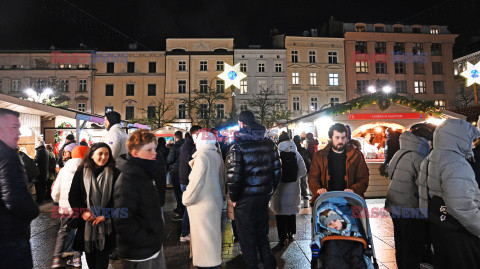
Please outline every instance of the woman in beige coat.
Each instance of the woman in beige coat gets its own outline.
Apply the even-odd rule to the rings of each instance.
[[[223,161],[221,156],[217,150],[215,136],[211,133],[203,131],[194,137],[197,150],[192,157],[194,159],[189,163],[192,167],[192,171],[189,176],[189,183],[186,190],[183,194],[182,201],[187,208],[190,221],[193,265],[199,267],[215,267],[220,266],[222,262],[221,255],[222,240],[221,227],[221,219],[223,200],[222,191],[222,187],[225,183],[225,170]]]

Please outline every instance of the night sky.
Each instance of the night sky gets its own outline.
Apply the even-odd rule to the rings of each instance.
[[[116,0],[0,0],[0,49],[48,49],[52,45],[61,48],[80,48],[80,43],[85,44],[87,49],[114,50],[126,50],[129,43],[137,42],[142,45],[139,49],[165,50],[165,38],[184,37],[234,37],[237,48],[243,48],[251,44],[260,44],[265,48],[269,43],[270,30],[276,28],[281,33],[292,35],[301,35],[303,31],[312,28],[318,28],[332,16],[341,21],[352,22],[360,21],[393,23],[401,21],[441,3],[447,2],[446,9],[451,9],[448,5],[448,1],[416,0],[390,0],[351,1],[341,0],[328,1],[322,0],[310,1],[270,1],[256,0],[234,1],[220,0],[196,1],[186,0],[154,1],[138,0],[134,1]],[[443,16],[438,16],[424,23],[425,16],[417,16],[415,21],[419,23],[440,24]],[[78,10],[83,10],[106,23],[106,26]],[[461,0],[454,2],[461,6],[477,0]],[[113,27],[123,34],[117,33],[108,27]],[[78,9],[67,3],[75,4]],[[131,40],[121,34],[132,38]]]

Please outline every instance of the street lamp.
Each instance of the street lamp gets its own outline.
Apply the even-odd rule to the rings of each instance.
[[[372,85],[367,88],[368,92],[373,93],[377,92],[376,91],[376,90],[375,86]]]
[[[41,94],[37,93],[34,89],[30,88],[29,88],[24,91],[28,96],[28,98],[33,100],[33,101],[41,103],[51,95],[53,94],[53,90],[50,88],[45,88],[42,92]]]
[[[392,88],[391,87],[387,85],[388,86],[384,86],[382,89],[384,93],[388,93],[392,92]]]

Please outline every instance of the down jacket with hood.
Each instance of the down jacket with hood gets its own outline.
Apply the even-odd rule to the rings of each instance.
[[[434,196],[440,197],[444,200],[448,214],[450,214],[456,219],[471,233],[476,236],[480,236],[480,190],[476,181],[474,172],[467,160],[473,157],[472,147],[472,143],[475,138],[480,136],[480,132],[472,125],[465,121],[457,119],[448,119],[437,127],[433,136],[433,150],[421,165],[419,183],[420,207],[424,209],[428,207],[428,199]]]
[[[69,196],[69,193],[73,179],[73,178],[78,167],[81,163],[83,159],[79,158],[75,158],[68,160],[58,174],[56,180],[53,185],[52,190],[51,196],[54,202],[59,202],[59,209],[58,213],[63,214],[68,214],[72,213],[70,204],[68,200]]]
[[[103,141],[104,142],[110,146],[112,152],[112,156],[117,162],[117,159],[121,156],[119,155],[125,154],[128,152],[126,144],[128,137],[127,133],[123,130],[121,125],[120,123],[116,123],[111,126],[108,131],[106,135],[104,136]]]
[[[423,160],[428,154],[430,149],[428,142],[425,138],[419,137],[407,131],[400,135],[399,139],[400,143],[400,149],[394,155],[389,164],[388,168],[389,176],[392,180],[389,186],[385,206],[387,208],[392,212],[392,206],[414,208],[418,208],[419,199],[418,192],[418,177],[420,170],[420,165]]]
[[[271,195],[274,193],[282,177],[281,162],[278,150],[274,142],[270,139],[265,137],[266,128],[262,125],[254,124],[252,127],[246,126],[236,133],[235,141],[231,146],[226,158],[227,172],[227,181],[228,193],[232,202],[236,202],[242,198],[248,196]]]
[[[270,209],[277,215],[291,215],[298,214],[300,210],[300,178],[306,176],[307,170],[304,161],[302,157],[297,151],[296,146],[293,141],[283,141],[278,146],[279,150],[285,152],[295,152],[297,160],[298,172],[296,181],[288,183],[280,182],[277,189],[273,195],[271,199]]]

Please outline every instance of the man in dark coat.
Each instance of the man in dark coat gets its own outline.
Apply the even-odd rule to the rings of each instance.
[[[43,203],[44,199],[50,196],[47,196],[47,183],[48,179],[49,161],[49,154],[46,149],[44,141],[41,140],[36,143],[36,154],[34,160],[39,170],[39,174],[35,183],[36,195],[36,202],[39,204]]]
[[[177,205],[173,212],[177,214],[174,218],[174,220],[182,220],[183,218],[185,208],[182,203],[182,193],[180,185],[179,174],[180,150],[185,141],[183,138],[183,134],[180,130],[174,133],[175,144],[170,147],[169,153],[167,157],[167,163],[170,167],[170,171],[171,181],[173,187],[173,191],[176,199]]]
[[[227,174],[227,184],[229,197],[234,204],[234,215],[241,248],[247,268],[258,268],[258,260],[257,255],[259,251],[264,268],[276,268],[277,264],[271,251],[268,238],[269,228],[269,213],[268,204],[280,181],[282,176],[281,163],[278,150],[274,142],[265,136],[266,128],[256,123],[254,115],[251,111],[242,111],[239,116],[239,123],[240,131],[236,134],[235,141],[231,146],[226,158]]]
[[[192,137],[202,130],[202,126],[195,125],[191,127],[189,135],[188,132],[185,137],[185,141],[180,150],[179,173],[179,179],[182,192],[185,191],[189,181],[188,177],[192,169],[189,164],[193,154],[196,150],[195,145]],[[188,214],[187,210],[184,210],[184,216],[182,222],[182,229],[180,241],[182,242],[186,242],[190,240],[189,236],[190,232],[190,228],[189,223]]]
[[[20,134],[20,128],[19,113],[6,109],[0,108],[0,212],[0,263],[2,268],[32,268],[33,266],[30,242],[30,222],[37,217],[39,213],[38,207],[33,200],[27,188],[27,179],[26,174],[16,150]]]
[[[301,137],[297,135],[293,137],[293,141],[295,144],[297,148],[297,150],[304,160],[307,171],[307,175],[310,170],[311,162],[311,160],[309,156],[308,150],[302,147],[301,142]],[[309,204],[308,189],[308,175],[301,178],[301,195],[303,199],[303,207],[307,208]]]
[[[398,131],[391,129],[393,128],[389,128],[386,130],[387,138],[387,139],[385,143],[385,158],[384,165],[388,167],[388,165],[396,152],[400,149],[400,145],[399,138],[401,133]]]

